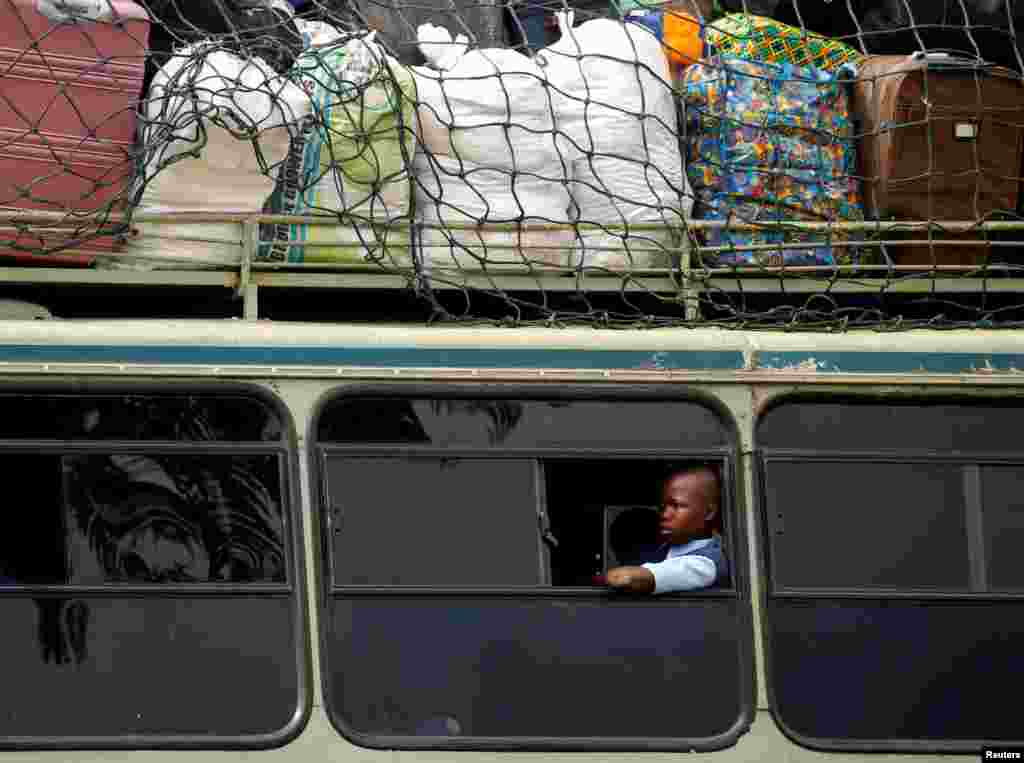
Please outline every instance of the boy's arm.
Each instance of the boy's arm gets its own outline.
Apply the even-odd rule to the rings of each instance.
[[[669,559],[658,563],[650,563],[636,567],[631,566],[614,568],[608,571],[605,581],[610,588],[635,593],[664,593],[700,589],[713,585],[717,579],[718,571],[715,562],[705,556],[689,555]]]
[[[606,576],[607,585],[611,588],[636,593],[653,593],[655,589],[655,578],[652,572],[644,567],[636,566],[626,566],[610,569]]]

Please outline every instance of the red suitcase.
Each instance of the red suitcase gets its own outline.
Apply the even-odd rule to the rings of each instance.
[[[149,36],[149,18],[144,9],[131,0],[0,0],[0,210],[45,210],[65,213],[66,219],[48,228],[17,231],[6,223],[0,223],[0,262],[14,260],[37,265],[91,263],[91,252],[110,252],[120,244],[114,236],[97,236],[98,224],[107,210],[118,212],[125,208],[134,167],[133,145]]]

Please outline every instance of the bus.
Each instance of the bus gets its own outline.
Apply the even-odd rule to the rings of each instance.
[[[703,763],[1016,760],[1024,753],[1017,692],[1024,676],[1024,332],[1024,119],[1021,3],[968,0],[590,2],[393,2],[321,0],[0,0],[0,456],[9,488],[0,542],[0,763],[239,763],[253,761],[360,763],[665,763],[686,754]],[[670,478],[701,472],[725,575],[715,585],[671,593],[615,590],[611,570],[650,561]]]
[[[1,440],[19,496],[0,544],[5,672],[1,761],[241,760],[253,757],[280,760],[667,760],[686,750],[708,760],[794,760],[929,759],[1018,743],[1015,705],[1001,690],[1019,677],[1020,503],[1023,356],[1016,332],[914,332],[885,335],[677,330],[517,329],[149,319],[0,321]],[[713,465],[722,477],[723,541],[734,573],[726,587],[653,597],[612,592],[591,580],[613,557],[607,530],[624,508],[656,507],[658,481],[667,469],[693,463]]]

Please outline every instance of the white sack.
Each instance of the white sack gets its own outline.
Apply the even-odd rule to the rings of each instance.
[[[577,206],[580,222],[619,227],[606,230],[580,228],[571,263],[577,266],[623,269],[669,267],[680,255],[670,250],[686,242],[684,217],[690,216],[693,201],[685,175],[680,171],[665,171],[679,166],[670,163],[678,154],[653,152],[647,165],[634,161],[604,158],[576,161],[573,166],[572,197]],[[623,225],[665,225],[662,229],[627,231]]]
[[[631,157],[646,146],[661,147],[676,141],[677,123],[674,95],[667,61],[661,44],[653,34],[639,25],[606,19],[594,19],[572,29],[570,14],[558,13],[562,29],[561,39],[539,52],[555,105],[559,131],[569,139],[579,154],[597,153]]]
[[[277,167],[287,157],[290,139],[300,119],[311,112],[311,101],[303,90],[277,74],[260,59],[243,59],[231,53],[201,44],[178,51],[155,75],[148,94],[142,133],[146,154],[138,213],[199,212],[258,213],[273,189]],[[101,265],[136,267],[185,267],[238,264],[241,260],[240,225],[227,223],[176,224],[140,222],[124,253],[104,260]],[[208,241],[173,240],[156,236],[202,238]],[[216,238],[233,243],[216,243]]]
[[[569,193],[562,180],[517,173],[461,162],[442,156],[431,156],[421,153],[416,156],[415,200],[421,221],[431,227],[424,227],[421,238],[421,255],[425,265],[465,269],[498,268],[529,265],[567,265],[574,238]],[[521,221],[521,225],[510,231],[476,230],[476,223],[517,223]],[[566,224],[563,228],[538,230],[535,226],[553,223]]]
[[[433,41],[422,45],[424,51],[449,69],[442,71],[420,66],[412,69],[417,81],[419,130],[424,149],[429,153],[453,156],[475,163],[491,166],[532,170],[548,167],[560,157],[554,134],[555,118],[543,71],[533,60],[511,49],[478,49],[459,55],[464,46]]]
[[[621,269],[668,266],[673,258],[670,248],[676,244],[692,208],[692,196],[685,174],[679,147],[675,97],[662,44],[644,26],[605,19],[591,20],[573,29],[571,12],[558,14],[563,33],[561,40],[539,52],[556,104],[557,126],[576,152],[570,188],[580,223],[619,227],[619,232],[580,229],[572,264]],[[627,224],[665,224],[674,228],[626,233],[621,227]]]

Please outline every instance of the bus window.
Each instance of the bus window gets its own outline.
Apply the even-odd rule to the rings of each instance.
[[[1020,404],[883,404],[856,401],[782,402],[761,418],[756,435],[762,462],[765,539],[769,564],[767,607],[764,617],[769,691],[775,717],[794,739],[818,748],[973,750],[978,739],[1008,742],[1022,739],[1017,713],[991,688],[1024,671],[1024,657],[1006,635],[1024,627],[1020,603],[1022,575],[1017,552],[1024,533],[1019,489],[1024,485],[1024,452],[1018,444],[1024,409]]]
[[[148,746],[167,743],[209,747],[264,746],[295,733],[305,696],[300,609],[291,534],[293,508],[287,496],[289,461],[281,415],[260,398],[250,394],[188,395],[154,393],[77,395],[52,393],[0,395],[0,454],[15,503],[7,504],[8,531],[0,535],[0,618],[5,623],[2,659],[9,686],[32,688],[7,693],[8,713],[0,714],[0,736],[19,739],[19,745]]]
[[[619,554],[633,541],[615,521],[634,508],[654,519],[658,478],[675,462],[712,461],[729,473],[731,434],[713,411],[696,403],[681,401],[408,397],[393,394],[338,396],[324,403],[316,422],[322,532],[326,539],[326,615],[323,619],[326,704],[336,727],[353,741],[367,746],[410,748],[468,744],[512,749],[572,746],[683,749],[728,745],[747,723],[753,708],[749,616],[736,588],[662,597],[625,596],[594,585],[594,574],[602,572],[615,525]],[[702,686],[701,697],[680,712],[680,692],[694,683]],[[642,703],[616,702],[616,698],[643,697]]]

